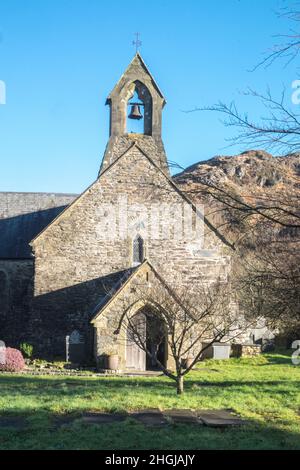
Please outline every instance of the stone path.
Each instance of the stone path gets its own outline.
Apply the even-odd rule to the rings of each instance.
[[[88,413],[82,416],[81,420],[86,423],[93,424],[108,424],[123,421],[128,417],[132,418],[146,426],[164,426],[168,424],[183,424],[204,425],[212,427],[225,427],[241,425],[247,422],[228,410],[198,410],[194,411],[189,409],[170,409],[162,411],[157,408],[153,409],[148,409],[140,410],[126,414],[98,413]]]

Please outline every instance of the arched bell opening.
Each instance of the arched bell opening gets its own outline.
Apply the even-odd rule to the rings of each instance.
[[[135,133],[139,134],[152,135],[152,98],[150,93],[147,87],[141,82],[137,80],[130,85],[128,90],[129,94],[129,97],[127,101],[126,112],[126,129],[127,133]]]
[[[133,96],[128,102],[127,105],[127,133],[144,134],[144,105],[143,101],[139,99],[137,91],[136,90]]]

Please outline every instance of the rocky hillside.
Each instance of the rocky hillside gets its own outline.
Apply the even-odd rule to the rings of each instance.
[[[205,180],[214,184],[219,187],[225,187],[233,189],[241,193],[256,194],[280,191],[290,189],[296,191],[300,189],[300,154],[293,154],[282,157],[275,157],[265,151],[257,150],[253,150],[234,156],[217,156],[209,160],[202,161],[189,167],[174,177],[175,182],[186,191],[195,190],[198,184]]]

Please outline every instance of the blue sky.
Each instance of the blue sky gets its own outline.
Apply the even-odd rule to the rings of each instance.
[[[246,148],[226,148],[231,131],[223,126],[218,115],[200,112],[187,114],[182,111],[199,106],[211,105],[219,100],[227,102],[235,100],[240,107],[258,117],[261,111],[256,102],[239,94],[249,86],[264,92],[268,84],[275,93],[280,93],[283,85],[289,90],[297,76],[295,63],[285,68],[282,63],[254,72],[248,72],[262,57],[264,52],[277,40],[271,36],[288,31],[289,23],[276,17],[275,10],[292,2],[281,0],[150,0],[6,0],[0,0],[0,79],[6,83],[6,105],[0,105],[0,191],[80,192],[96,178],[108,136],[108,109],[105,105],[105,99],[135,54],[132,44],[134,31],[139,31],[143,42],[141,54],[168,101],[163,114],[163,137],[169,160],[176,161],[184,167],[219,154],[234,154]]]

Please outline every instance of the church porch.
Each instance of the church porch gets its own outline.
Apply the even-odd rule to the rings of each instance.
[[[169,346],[167,335],[161,320],[156,316],[154,307],[147,304],[144,299],[140,297],[140,291],[141,285],[145,289],[153,287],[158,280],[151,265],[146,260],[133,271],[128,279],[102,301],[102,305],[92,321],[94,328],[94,353],[98,369],[109,371],[120,371],[129,373],[153,372],[161,369],[145,350],[149,351],[156,357],[162,366],[170,369],[174,369],[174,361]]]

